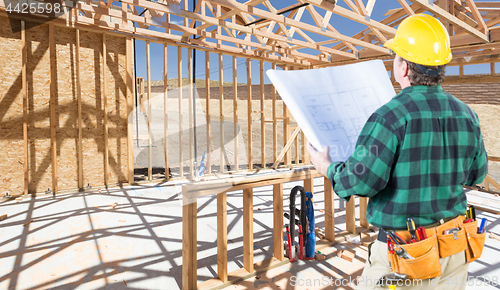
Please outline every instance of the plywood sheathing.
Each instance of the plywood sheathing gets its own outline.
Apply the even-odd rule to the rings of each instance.
[[[78,132],[77,121],[78,113],[76,83],[76,33],[75,29],[66,28],[55,26],[54,31],[56,51],[56,66],[57,70],[56,77],[56,133],[57,155],[58,179],[58,187],[61,189],[71,189],[78,188],[78,161],[77,150]]]
[[[110,184],[116,183],[127,179],[127,121],[126,98],[126,42],[125,38],[106,35],[107,59],[106,69],[107,91],[108,134],[109,138],[108,144],[109,156],[109,173],[108,180]]]
[[[22,66],[22,55],[21,32],[13,33],[8,18],[0,17],[0,61],[0,74],[2,78],[0,82],[0,147],[3,151],[0,155],[0,170],[1,174],[0,183],[0,193],[4,193],[9,190],[12,193],[22,193],[24,189],[24,179],[23,166],[24,162],[23,141],[23,123],[22,119],[23,113],[22,86],[21,72]],[[17,31],[20,27],[20,21],[13,23]]]
[[[26,22],[27,68],[28,121],[28,128],[29,156],[28,156],[30,179],[28,192],[42,192],[52,187],[52,169],[50,111],[50,61],[49,38],[49,28],[47,24],[35,26],[33,22]]]

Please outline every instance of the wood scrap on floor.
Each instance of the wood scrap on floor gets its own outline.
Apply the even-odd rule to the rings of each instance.
[[[0,221],[2,221],[6,219],[7,218],[7,214],[3,214],[1,215],[0,216]]]
[[[489,234],[489,238],[492,239],[494,239],[500,241],[500,236],[499,236],[494,233],[490,232]]]
[[[25,226],[29,224],[34,220],[32,218],[31,220],[23,224],[22,226]]]

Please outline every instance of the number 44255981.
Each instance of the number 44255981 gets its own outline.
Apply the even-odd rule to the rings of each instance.
[[[36,14],[49,14],[53,12],[55,13],[59,13],[63,10],[60,3],[51,4],[53,3],[18,3],[13,7],[12,3],[9,3],[9,4],[6,9],[7,12],[11,13],[15,12],[19,13]]]

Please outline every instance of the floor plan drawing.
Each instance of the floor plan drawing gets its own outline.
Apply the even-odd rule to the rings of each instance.
[[[355,148],[358,137],[368,118],[380,107],[392,98],[395,93],[382,61],[369,61],[349,65],[310,70],[292,71],[281,71],[271,70],[267,73],[285,103],[310,142],[320,151],[324,146],[329,146],[331,161],[344,161],[351,155]]]

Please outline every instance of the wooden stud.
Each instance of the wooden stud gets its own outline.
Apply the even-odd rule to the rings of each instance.
[[[355,197],[351,196],[350,200],[346,204],[346,230],[351,233],[356,233],[355,216]]]
[[[247,104],[248,132],[248,144],[247,148],[248,152],[247,151],[248,157],[248,169],[252,169],[253,167],[252,161],[253,157],[252,134],[253,127],[252,120],[252,92],[251,69],[251,60],[247,58],[246,62],[247,74]]]
[[[211,130],[211,115],[210,108],[211,110],[210,103],[211,99],[210,90],[210,56],[208,50],[205,53],[205,58],[206,68],[205,72],[206,82],[206,110],[207,132],[207,141],[206,162],[205,166],[208,174],[211,174],[211,166],[212,164],[211,159],[212,149],[211,145],[212,141]]]
[[[106,76],[107,58],[106,35],[107,34],[103,33],[103,95],[103,112],[104,118],[103,122],[104,132],[104,182],[107,187],[109,184],[109,141],[108,126],[107,103],[107,78]]]
[[[182,289],[189,290],[196,289],[197,281],[197,202],[189,201],[183,193],[184,201],[182,215],[182,246]]]
[[[298,165],[299,161],[299,139],[300,133],[295,139],[295,155],[294,157],[295,161],[295,165]]]
[[[334,197],[332,185],[328,177],[324,177],[324,188],[325,210],[325,236],[327,240],[331,241],[335,241],[335,232],[334,209]]]
[[[51,138],[51,147],[52,169],[52,192],[56,193],[58,189],[57,159],[56,126],[57,122],[56,117],[56,76],[57,69],[56,58],[56,53],[54,33],[54,24],[49,23],[49,37],[50,59],[50,116]]]
[[[28,152],[28,110],[27,87],[27,71],[26,67],[27,63],[27,51],[25,29],[25,21],[21,19],[21,31],[22,53],[22,85],[23,107],[23,137],[24,159],[23,167],[24,173],[24,195],[28,195],[29,181],[29,176],[28,163],[29,159]]]
[[[224,283],[228,281],[228,270],[227,263],[228,265],[227,248],[227,192],[224,192],[217,194],[217,256],[218,274],[218,278]]]
[[[284,132],[283,131],[284,141],[284,145],[285,147],[290,138],[290,122],[289,111],[285,103],[283,101],[283,120],[284,120],[283,124],[283,128]],[[287,167],[291,165],[291,154],[292,153],[287,150],[284,157],[284,163]],[[285,70],[288,70],[288,67],[285,67]]]
[[[134,99],[133,70],[133,45],[131,37],[127,37],[126,42],[126,64],[127,76],[126,80],[127,90],[127,176],[129,185],[134,183],[134,165],[133,142],[133,119],[130,115],[133,113],[134,105],[133,107]]]
[[[464,66],[463,65],[459,65],[459,76],[462,77],[464,76]]]
[[[219,60],[219,101],[220,109],[219,107],[220,113],[219,117],[220,127],[220,172],[224,172],[225,157],[224,128],[224,96],[223,73],[223,55],[224,54],[220,53],[218,54]]]
[[[490,67],[491,75],[494,76],[496,72],[495,71],[495,64],[493,61],[491,64],[490,62]]]
[[[147,69],[147,85],[148,89],[147,93],[148,95],[147,99],[148,101],[147,116],[146,121],[147,119],[148,133],[148,180],[152,180],[152,164],[153,160],[152,153],[153,148],[152,147],[152,116],[151,93],[151,73],[150,50],[150,41],[146,41],[146,55],[147,61],[146,59]]]
[[[163,47],[164,53],[164,60],[163,75],[164,89],[163,87],[164,93],[164,147],[165,169],[165,179],[169,179],[170,173],[169,163],[168,158],[168,109],[168,72],[167,57],[168,47],[165,43]]]
[[[243,191],[243,258],[244,268],[249,272],[254,272],[253,253],[253,198],[253,188],[249,188],[244,190]]]
[[[265,115],[265,99],[264,72],[264,61],[260,61],[260,96],[261,128],[261,168],[266,168],[266,164],[265,162],[266,158],[265,135],[265,122],[266,124]]]
[[[302,162],[298,164],[305,164],[306,148],[305,137],[305,133],[304,135],[303,130],[300,135],[301,139],[300,146],[300,155],[302,159],[300,160],[299,161],[299,162],[302,161]]]
[[[366,213],[367,215],[367,206],[369,199],[366,197],[360,197],[360,224],[362,227],[369,228],[369,224],[367,220]]]
[[[189,145],[190,173],[191,177],[195,177],[194,166],[194,162],[195,158],[194,153],[194,147],[198,144],[194,144],[194,120],[193,103],[194,99],[193,90],[193,80],[192,76],[193,68],[193,59],[192,57],[193,49],[189,48],[188,51],[188,88],[189,92],[188,93],[189,99],[188,103],[189,117]]]
[[[277,94],[276,89],[273,84],[272,87],[272,113],[273,121],[272,119],[273,125],[273,160],[277,160],[278,155],[277,148],[278,143],[277,140],[277,113],[276,102]],[[276,71],[276,63],[272,63],[272,69]]]
[[[284,246],[283,227],[284,227],[283,220],[283,183],[278,183],[273,185],[273,211],[274,219],[273,224],[274,222],[273,231],[273,246],[274,256],[277,260],[282,261],[284,260],[284,249],[283,244]]]
[[[233,78],[233,111],[234,133],[234,153],[235,171],[239,171],[238,149],[238,114],[237,99],[238,101],[237,94],[237,60],[236,56],[232,56]]]
[[[182,92],[182,47],[178,46],[178,84],[179,106],[179,157],[180,177],[184,177],[183,147],[183,115]]]

